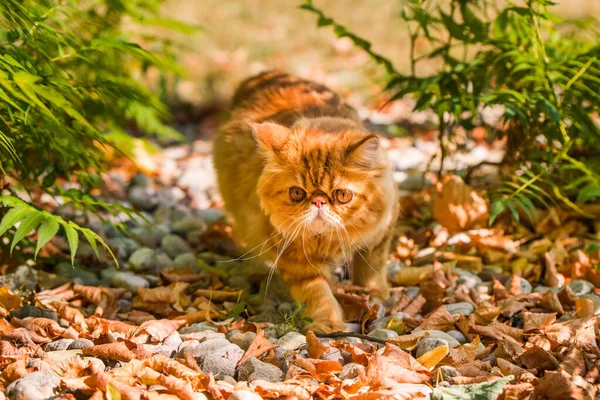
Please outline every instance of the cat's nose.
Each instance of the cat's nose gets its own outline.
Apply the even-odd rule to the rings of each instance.
[[[312,203],[318,208],[320,208],[327,203],[326,199],[325,199],[321,197],[317,197],[312,199]]]

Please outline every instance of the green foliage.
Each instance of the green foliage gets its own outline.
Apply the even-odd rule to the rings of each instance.
[[[442,5],[432,0],[407,0],[401,16],[407,24],[411,42],[410,73],[402,74],[395,69],[390,60],[372,50],[371,44],[331,19],[308,0],[301,7],[316,14],[320,26],[332,26],[337,36],[349,38],[385,68],[388,74],[387,90],[391,92],[391,101],[410,94],[417,99],[415,110],[431,109],[436,114],[443,159],[447,152],[447,144],[459,129],[469,130],[482,123],[481,113],[487,107],[500,106],[503,110],[503,127],[493,132],[499,136],[508,135],[507,164],[516,166],[514,175],[500,190],[493,192],[491,222],[502,212],[509,211],[517,220],[521,211],[533,220],[536,206],[547,205],[553,198],[582,213],[586,212],[578,205],[600,197],[600,127],[596,119],[600,110],[600,55],[598,20],[591,19],[583,29],[563,21],[547,10],[553,3],[547,0],[529,0],[519,5],[509,1],[501,8],[491,0],[452,0]],[[424,76],[419,73],[423,64],[439,65],[435,73]]]
[[[0,204],[5,207],[12,207],[4,216],[0,222],[0,236],[5,234],[8,230],[18,225],[12,239],[10,250],[12,252],[16,245],[24,239],[30,233],[34,230],[38,230],[38,240],[34,255],[36,258],[40,249],[56,235],[61,227],[65,231],[71,252],[72,263],[73,262],[79,243],[79,234],[81,233],[90,244],[99,259],[100,255],[98,248],[98,243],[103,246],[117,264],[118,263],[113,253],[101,237],[90,229],[81,227],[71,221],[66,221],[62,218],[43,210],[40,210],[21,200],[12,196],[0,196]]]
[[[475,384],[463,385],[455,385],[448,387],[440,387],[434,388],[431,398],[434,400],[496,400],[500,395],[505,385],[515,378],[512,374],[503,378],[494,381]]]
[[[149,134],[179,138],[179,134],[163,122],[168,115],[166,107],[159,98],[135,78],[151,68],[170,73],[180,73],[163,42],[149,35],[143,39],[159,51],[151,52],[129,40],[121,27],[121,21],[126,18],[137,23],[163,27],[188,32],[193,28],[179,22],[161,18],[157,13],[162,0],[95,0],[80,2],[56,0],[0,0],[0,100],[4,104],[0,111],[0,185],[5,192],[14,196],[25,191],[31,203],[43,193],[61,196],[76,207],[88,211],[96,211],[98,207],[115,211],[120,206],[103,203],[89,196],[89,192],[99,185],[106,161],[106,151],[114,146],[110,139],[117,133],[140,129]],[[78,233],[82,233],[96,251],[97,235],[74,224],[52,218],[46,213],[21,204],[16,208],[30,219],[22,220],[13,207],[6,215],[2,223],[10,224],[9,216],[21,223],[13,239],[13,246],[39,225],[38,251],[57,231],[57,223],[65,230],[73,258],[78,245]],[[60,185],[65,183],[78,189],[61,190]],[[4,197],[4,206],[15,207],[8,198]]]

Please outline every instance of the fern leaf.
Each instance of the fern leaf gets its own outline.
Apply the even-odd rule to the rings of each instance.
[[[36,258],[38,253],[45,244],[46,244],[55,236],[59,229],[59,224],[57,220],[51,216],[47,216],[41,225],[38,234],[38,238],[34,256],[34,260]]]
[[[4,234],[6,231],[12,227],[18,222],[24,219],[31,212],[31,208],[23,204],[9,210],[0,223],[0,236]]]
[[[79,242],[79,237],[78,233],[76,229],[77,225],[76,225],[71,222],[63,224],[67,237],[71,254],[71,260],[74,265],[74,259],[78,248]]]
[[[100,260],[100,256],[96,240],[92,232],[85,228],[81,229],[81,232],[90,244],[98,259]]]
[[[26,218],[22,221],[17,230],[13,238],[10,249],[11,255],[16,244],[20,242],[27,235],[39,225],[44,220],[45,216],[40,212],[32,208]]]

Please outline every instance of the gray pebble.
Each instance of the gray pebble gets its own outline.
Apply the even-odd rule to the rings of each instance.
[[[468,316],[472,314],[474,310],[474,306],[470,303],[466,302],[457,302],[459,303],[447,304],[445,306],[446,309],[450,314],[455,315],[461,315]]]
[[[533,287],[532,286],[526,279],[518,277],[521,290],[521,294],[528,294],[532,292],[533,291]],[[508,290],[510,287],[512,279],[508,279],[504,287]]]
[[[439,367],[440,372],[441,370],[442,376],[444,381],[448,381],[452,378],[460,376],[460,373],[454,368],[450,366],[443,366]]]
[[[44,350],[44,351],[48,352],[55,351],[60,351],[67,350],[74,341],[73,339],[59,339],[57,340],[52,342],[45,345]]]
[[[80,338],[75,340],[69,345],[68,350],[71,350],[82,349],[82,348],[94,346],[94,344],[91,340],[83,338]]]
[[[464,344],[468,342],[468,340],[465,335],[461,332],[457,330],[452,330],[447,332],[445,332],[461,344]]]
[[[207,322],[201,322],[199,323],[195,323],[189,326],[181,328],[179,331],[180,334],[186,334],[195,332],[208,331],[206,330],[215,331],[216,333],[217,328],[214,324]]]
[[[173,234],[168,234],[162,238],[161,243],[161,247],[169,256],[174,257],[178,256],[178,255],[190,252],[192,249],[191,247],[181,236]]]
[[[571,289],[575,295],[580,296],[590,293],[594,291],[595,287],[592,283],[585,280],[582,280],[578,279],[576,280],[572,280],[568,285]]]
[[[39,318],[37,317],[48,318],[58,322],[58,318],[55,312],[49,310],[45,310],[38,307],[33,306],[29,304],[24,304],[20,309],[11,311],[10,316],[15,317],[22,319],[29,317],[32,317]]]
[[[188,267],[197,272],[200,272],[200,268],[196,257],[194,253],[190,252],[186,252],[175,257],[174,261],[174,265],[181,269]]]
[[[61,380],[59,376],[47,370],[35,372],[30,373],[8,385],[5,393],[11,400],[45,400],[54,397],[55,391],[59,387]]]
[[[254,339],[256,335],[255,333],[250,331],[242,333],[238,331],[232,331],[227,335],[227,339],[231,342],[237,345],[244,350],[247,350]]]
[[[305,335],[293,331],[286,334],[277,340],[277,344],[279,345],[281,349],[287,351],[291,351],[295,350],[302,345],[306,344],[306,339]]]
[[[124,288],[134,293],[136,293],[139,288],[149,288],[150,286],[149,282],[145,279],[133,273],[128,272],[116,271],[110,279],[111,284],[117,287]],[[106,270],[104,270],[100,273],[104,275]]]
[[[460,344],[456,339],[445,332],[434,330],[424,330],[420,331],[414,331],[410,334],[421,335],[427,334],[429,338],[433,338],[442,339],[448,342],[449,346],[453,348],[459,346]]]
[[[191,231],[195,230],[204,231],[206,228],[206,224],[202,218],[192,215],[188,215],[176,221],[171,224],[171,231],[182,234],[186,234]]]
[[[7,285],[14,293],[18,293],[22,288],[32,290],[36,289],[38,278],[37,280],[37,275],[34,270],[30,267],[26,265],[21,265],[12,273],[0,276],[0,287]]]
[[[417,358],[431,350],[437,347],[445,345],[450,346],[446,340],[437,338],[427,337],[420,340],[417,345],[416,350],[416,358]]]
[[[145,247],[135,251],[130,257],[128,263],[129,268],[137,272],[147,271],[154,272],[158,272],[163,269],[174,265],[172,260],[165,252],[158,250],[153,250]]]
[[[404,291],[402,293],[412,299],[416,298],[419,293],[420,293],[420,288],[418,287],[413,286],[409,287],[406,287]]]
[[[243,363],[237,368],[237,377],[238,381],[246,381],[251,382],[257,380],[264,380],[272,382],[278,382],[283,380],[284,374],[282,370],[271,364],[263,362],[253,357],[251,357]]]
[[[224,339],[225,337],[224,333],[219,333],[215,331],[209,330],[204,330],[202,331],[198,331],[186,333],[180,333],[181,338],[184,340],[197,340],[203,342],[210,340],[217,339]]]
[[[369,336],[375,338],[384,340],[399,336],[398,335],[398,333],[392,330],[387,329],[383,329],[377,328],[378,329],[371,330],[368,335]]]

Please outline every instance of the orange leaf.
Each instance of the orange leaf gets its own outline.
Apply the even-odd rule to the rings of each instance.
[[[11,311],[21,308],[23,299],[19,296],[12,293],[8,286],[2,286],[0,289],[0,310]],[[6,313],[2,316],[8,316],[8,313]],[[0,313],[5,313],[2,311],[0,311]]]
[[[306,334],[306,338],[308,347],[308,352],[311,358],[319,359],[322,355],[330,350],[330,346],[323,344],[316,336],[311,330]]]
[[[264,335],[264,333],[261,328],[257,333],[250,345],[248,349],[243,356],[239,361],[237,365],[240,365],[247,360],[252,357],[259,358],[263,354],[277,347],[277,345],[268,341]]]

